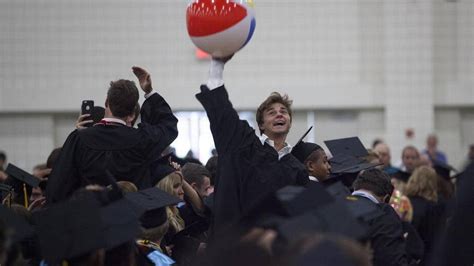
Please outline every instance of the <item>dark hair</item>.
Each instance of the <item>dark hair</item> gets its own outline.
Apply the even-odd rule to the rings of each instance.
[[[378,138],[374,139],[376,140],[373,140],[372,144],[372,148],[376,148],[374,147],[381,143],[384,143],[382,139]]]
[[[113,81],[111,82],[107,94],[107,100],[108,106],[111,111],[113,116],[121,118],[131,115],[133,113],[139,98],[138,90],[134,82],[129,80],[119,79],[121,80]]]
[[[375,194],[376,196],[381,197],[392,194],[394,188],[391,182],[389,175],[378,169],[373,168],[368,170],[362,171],[354,182],[353,185],[354,190],[364,189],[369,191]]]
[[[262,125],[263,123],[264,112],[270,108],[270,106],[276,103],[279,103],[283,105],[287,108],[290,118],[290,122],[292,118],[292,112],[291,108],[292,102],[286,94],[282,95],[281,94],[277,92],[273,92],[269,97],[267,97],[265,101],[261,103],[257,110],[256,115],[256,119],[258,126]],[[261,129],[260,131],[261,134],[264,133]]]
[[[0,160],[6,161],[6,159],[7,157],[5,152],[4,151],[0,151]]]
[[[217,175],[218,157],[219,156],[212,156],[207,162],[205,166],[208,171],[210,172],[211,176],[210,175],[211,181],[211,185],[214,185],[216,181]]]
[[[63,149],[60,147],[51,151],[51,152],[47,159],[46,166],[48,168],[53,168],[53,167],[55,163],[58,159],[61,151]]]
[[[189,184],[194,183],[195,183],[199,186],[203,184],[205,176],[211,178],[211,173],[203,166],[199,164],[193,163],[187,163],[183,166],[182,171],[182,173],[184,177],[184,178]]]

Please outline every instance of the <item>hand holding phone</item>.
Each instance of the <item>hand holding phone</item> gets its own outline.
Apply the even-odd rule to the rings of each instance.
[[[93,125],[93,121],[91,116],[94,108],[94,101],[92,100],[84,100],[82,101],[81,110],[81,114],[76,122],[76,128],[80,129],[82,128],[89,127]]]

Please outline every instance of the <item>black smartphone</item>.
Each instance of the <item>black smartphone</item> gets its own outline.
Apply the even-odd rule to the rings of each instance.
[[[81,114],[91,114],[94,107],[94,101],[92,100],[83,100],[82,103],[81,110]]]

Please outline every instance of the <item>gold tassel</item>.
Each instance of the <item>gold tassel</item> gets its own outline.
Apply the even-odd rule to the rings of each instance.
[[[23,183],[23,187],[24,199],[24,204],[25,208],[28,208],[28,196],[27,192],[26,185],[27,184]]]

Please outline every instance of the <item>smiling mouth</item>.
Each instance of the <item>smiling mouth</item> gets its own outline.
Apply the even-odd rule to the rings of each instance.
[[[278,123],[274,123],[273,126],[283,126],[287,123],[283,122],[276,122]]]

